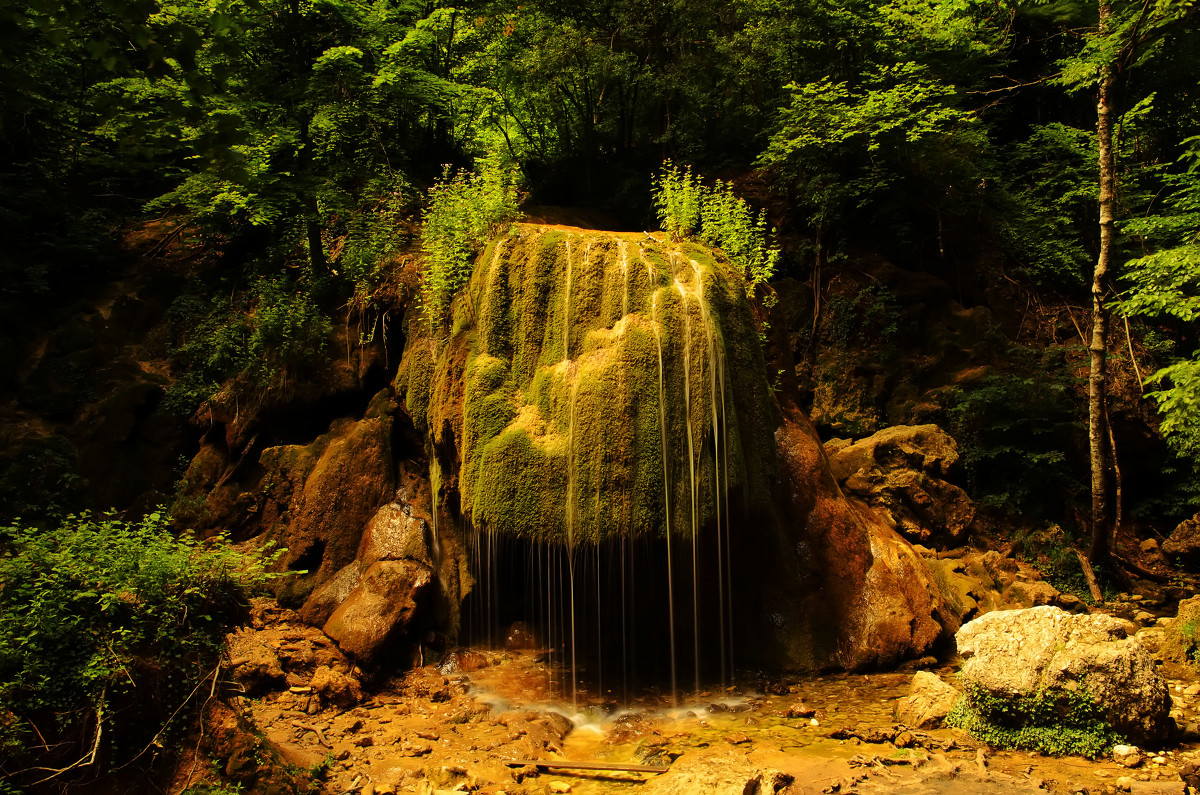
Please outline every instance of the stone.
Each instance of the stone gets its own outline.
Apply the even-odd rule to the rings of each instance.
[[[324,703],[331,703],[343,708],[351,707],[361,702],[363,698],[362,686],[355,677],[339,672],[328,666],[321,666],[314,672],[310,685],[313,691],[319,695]],[[360,721],[353,731],[362,726]]]
[[[1161,546],[1161,550],[1166,556],[1190,569],[1195,568],[1200,562],[1200,512],[1180,523]]]
[[[1138,631],[1135,637],[1142,646],[1152,654],[1159,655],[1163,646],[1166,641],[1166,630],[1162,627],[1157,625],[1145,627]]]
[[[431,552],[431,529],[425,519],[413,514],[410,506],[396,502],[391,502],[381,507],[370,520],[363,532],[355,559],[315,589],[306,600],[298,613],[306,622],[318,626],[324,625],[336,610],[362,582],[366,572],[377,562],[407,560],[416,562],[432,569],[434,565]]]
[[[1158,672],[1152,655],[1131,636],[1132,624],[1104,614],[1073,615],[1049,605],[1020,610],[994,611],[965,624],[956,635],[959,653],[966,659],[961,672],[962,683],[979,687],[1000,698],[1032,694],[1040,690],[1072,690],[1081,688],[1092,696],[1113,728],[1134,742],[1154,744],[1166,739],[1170,726],[1169,714],[1171,702],[1166,682]]]
[[[432,747],[428,742],[417,740],[405,740],[401,746],[401,752],[403,756],[414,757],[422,756],[432,752]]]
[[[1197,639],[1200,634],[1200,596],[1195,596],[1179,602],[1176,616],[1163,627],[1163,640],[1158,653],[1163,660],[1181,664],[1190,664],[1195,657],[1200,646]]]
[[[1128,768],[1135,768],[1142,764],[1145,758],[1141,750],[1135,746],[1121,744],[1113,747],[1112,756],[1114,762],[1123,767]]]
[[[233,677],[243,686],[246,697],[254,697],[281,688],[286,684],[286,676],[280,659],[275,650],[266,645],[256,632],[243,629],[229,635],[229,653],[233,669]]]
[[[1055,604],[1061,595],[1051,584],[1041,581],[1015,580],[1006,590],[1003,596],[1005,602],[1016,607],[1031,607]]]
[[[257,499],[282,501],[282,505],[264,506],[260,512],[276,518],[269,535],[288,551],[278,563],[282,568],[309,572],[298,578],[287,578],[279,597],[306,594],[354,560],[366,522],[394,491],[394,470],[390,441],[392,426],[391,417],[334,421],[329,432],[304,448],[289,446],[264,449],[259,462],[268,471],[267,482],[278,482],[283,490],[277,494],[269,490]]]
[[[936,425],[900,426],[886,428],[865,439],[851,444],[828,449],[831,472],[846,491],[862,499],[882,513],[889,523],[911,541],[925,543],[930,539],[958,541],[974,518],[974,506],[964,491],[946,480],[959,457],[955,441]]]
[[[529,626],[524,621],[517,621],[512,624],[506,634],[505,645],[506,650],[530,650],[539,648],[540,644],[535,634]]]
[[[381,560],[412,560],[433,567],[431,550],[432,530],[424,519],[413,514],[409,506],[396,502],[391,502],[381,507],[370,520],[363,532],[356,558],[368,565]]]
[[[957,690],[944,682],[935,674],[920,670],[913,677],[908,696],[899,700],[896,707],[896,721],[909,728],[922,729],[940,728],[944,719],[948,715],[959,695]]]
[[[366,571],[359,583],[334,612],[324,626],[324,632],[337,643],[341,650],[363,664],[373,664],[387,647],[409,633],[420,599],[435,586],[433,571],[421,563],[406,561],[378,561]]]
[[[1139,549],[1143,554],[1153,554],[1159,550],[1159,542],[1153,538],[1148,538],[1140,542]]]
[[[563,740],[575,727],[574,721],[559,712],[543,712],[541,719],[559,741]]]

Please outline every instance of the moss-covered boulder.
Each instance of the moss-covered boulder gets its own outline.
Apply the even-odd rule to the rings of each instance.
[[[1053,728],[1057,719],[1070,728],[1075,717],[1093,715],[1123,737],[1139,745],[1163,742],[1171,727],[1171,699],[1164,678],[1157,672],[1153,656],[1132,636],[1133,625],[1105,614],[1073,615],[1055,607],[1043,606],[1020,610],[995,611],[982,616],[963,626],[956,636],[959,651],[966,660],[960,677],[974,704],[973,711],[994,724],[993,714],[1006,713],[1020,718],[1027,713],[1027,725]],[[1020,729],[1024,723],[1008,726]]]
[[[416,426],[427,432],[436,451],[453,451],[447,464],[464,512],[480,530],[568,544],[595,543],[614,536],[691,535],[716,522],[731,494],[743,505],[765,505],[775,468],[772,434],[778,421],[742,279],[723,255],[696,245],[671,246],[642,235],[585,232],[521,224],[510,234],[494,240],[480,257],[468,289],[455,305],[452,329],[430,329],[423,318],[413,321],[397,385]]]

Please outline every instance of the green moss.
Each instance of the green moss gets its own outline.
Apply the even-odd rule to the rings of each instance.
[[[479,529],[551,540],[591,543],[613,535],[700,531],[715,520],[727,486],[747,504],[764,502],[775,465],[773,433],[779,419],[766,380],[762,352],[740,280],[722,256],[695,245],[679,251],[627,237],[521,227],[517,233],[492,242],[478,258],[470,286],[453,309],[455,318],[466,318],[452,339],[438,346],[437,361],[426,366],[413,339],[403,372],[407,380],[406,405],[419,409],[427,399],[428,428],[438,437],[451,429],[461,453],[460,487],[463,507]]]
[[[945,720],[947,725],[965,730],[975,738],[995,747],[1039,752],[1054,755],[1078,755],[1094,758],[1105,754],[1123,740],[1106,721],[1101,708],[1090,694],[1082,690],[1041,690],[1031,694],[1006,698],[996,696],[977,685],[970,684]]]
[[[435,347],[429,339],[422,339],[406,350],[396,377],[396,387],[408,413],[418,431],[425,433],[429,430],[429,408],[433,375]]]

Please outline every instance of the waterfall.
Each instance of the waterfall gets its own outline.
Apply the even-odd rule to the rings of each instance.
[[[668,453],[668,436],[666,418],[666,403],[663,370],[663,358],[661,332],[661,324],[658,318],[658,291],[652,294],[652,318],[658,356],[658,375],[660,426],[662,453],[665,529],[667,556],[667,570],[669,605],[670,674],[673,700],[677,703],[678,697],[674,596],[671,543],[671,518]]]
[[[753,424],[735,431],[739,408],[769,392],[759,386],[761,360],[747,356],[748,346],[726,349],[725,340],[754,328],[737,275],[717,257],[622,235],[525,227],[499,242],[478,262],[469,297],[479,305],[478,323],[438,349],[425,427],[462,435],[462,503],[472,565],[480,580],[469,613],[481,619],[490,636],[524,614],[536,622],[561,671],[555,687],[582,708],[598,683],[628,687],[639,674],[657,676],[678,699],[680,668],[693,667],[690,685],[701,689],[704,675],[727,682],[733,665],[733,589],[731,585],[730,487],[764,466],[747,466],[747,455],[773,450],[771,432]],[[675,587],[675,568],[688,565],[681,539],[690,549],[692,623],[676,623],[676,597],[687,600],[684,581]],[[431,462],[430,479],[439,483],[434,510],[454,485]],[[648,669],[633,661],[639,651],[655,661]],[[570,696],[561,679],[570,672]]]

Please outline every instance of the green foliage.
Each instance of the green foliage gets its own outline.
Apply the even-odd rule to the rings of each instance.
[[[883,354],[897,334],[901,315],[898,301],[890,289],[874,282],[854,291],[840,291],[829,297],[822,319],[822,331],[834,348],[843,351],[855,343],[869,347],[876,356]]]
[[[58,527],[43,531],[17,522],[0,530],[0,682],[0,715],[11,716],[0,724],[0,742],[12,760],[25,755],[25,741],[33,721],[44,735],[61,736],[99,722],[124,721],[121,756],[168,728],[199,682],[211,675],[223,648],[224,633],[246,617],[246,592],[274,575],[266,574],[267,559],[235,550],[222,536],[204,542],[187,534],[175,538],[164,515],[154,512],[138,522],[85,514],[67,516]]]
[[[236,378],[246,389],[259,394],[290,387],[300,376],[311,373],[325,360],[324,355],[333,327],[327,315],[316,304],[311,289],[303,283],[291,283],[284,279],[262,277],[253,282],[250,289],[232,296],[224,295],[208,298],[188,293],[175,300],[168,311],[175,342],[172,360],[179,378],[166,396],[167,407],[185,415],[218,390],[219,383]]]
[[[709,189],[689,166],[681,170],[668,159],[653,182],[653,201],[663,228],[677,240],[694,235],[708,245],[720,248],[741,270],[748,296],[752,296],[757,286],[768,282],[775,272],[780,258],[780,249],[768,245],[769,234],[765,208],[755,215],[747,202],[733,193],[732,185],[719,180]]]
[[[451,300],[470,279],[474,256],[494,232],[518,217],[518,176],[516,171],[505,166],[498,156],[490,156],[480,160],[474,173],[460,171],[452,174],[447,166],[440,181],[430,188],[428,204],[424,212],[420,243],[425,260],[423,275],[423,301],[432,328],[445,323]]]
[[[1071,538],[1069,533],[1056,523],[1046,527],[1027,530],[1018,533],[1014,539],[1015,549],[1019,558],[1034,566],[1052,586],[1061,592],[1073,594],[1089,604],[1093,602],[1089,586],[1075,550],[1087,542]],[[1103,566],[1095,566],[1094,572],[1103,594],[1108,596],[1109,574]]]
[[[1012,512],[1046,513],[1063,510],[1063,495],[1079,491],[1067,452],[1081,447],[1084,431],[1080,408],[1071,391],[1074,380],[1067,367],[1047,355],[1038,360],[1030,358],[1010,373],[991,373],[973,385],[955,388],[946,394],[945,401],[950,433],[957,440],[968,480],[968,490],[977,502]],[[1010,356],[1019,359],[1016,349]]]
[[[1187,659],[1194,664],[1200,659],[1200,638],[1198,638],[1197,628],[1198,622],[1194,618],[1184,622],[1179,629],[1180,638]]]
[[[222,782],[220,783],[204,783],[191,785],[179,795],[241,795],[245,791],[240,783],[228,783]]]
[[[702,206],[705,202],[707,190],[699,176],[694,174],[690,165],[681,170],[669,160],[664,162],[661,171],[655,178],[653,188],[653,200],[662,228],[678,241],[701,231]]]
[[[1000,234],[1018,263],[1018,272],[1041,286],[1076,290],[1082,287],[1094,256],[1090,242],[1097,224],[1098,185],[1095,174],[1096,133],[1058,123],[1034,126],[1028,138],[1013,145],[1004,161],[1004,189],[1007,205],[1000,218]]]
[[[1182,159],[1189,167],[1182,173],[1164,176],[1164,182],[1169,192],[1163,212],[1129,221],[1123,231],[1138,236],[1151,252],[1128,263],[1125,278],[1130,287],[1115,308],[1121,314],[1173,320],[1190,328],[1200,317],[1200,136],[1183,142],[1190,147]],[[1145,383],[1160,387],[1147,395],[1156,402],[1162,418],[1161,430],[1178,456],[1194,458],[1200,453],[1200,351],[1188,358],[1177,359],[1151,375]]]
[[[920,192],[930,184],[946,184],[943,195],[929,200],[940,204],[950,197],[963,198],[965,187],[979,182],[977,162],[986,148],[986,137],[978,116],[961,108],[958,88],[943,80],[925,64],[906,62],[865,68],[860,78],[852,81],[825,77],[811,82],[787,84],[789,103],[780,109],[769,142],[757,161],[776,172],[805,210],[810,224],[819,229],[835,229],[868,204],[881,202],[898,191]],[[910,210],[898,209],[897,219]]]
[[[1034,751],[1055,756],[1076,755],[1094,758],[1107,754],[1113,746],[1124,741],[1106,721],[1101,707],[1086,690],[1040,690],[1035,693],[1011,697],[997,696],[971,682],[946,718],[946,725],[965,730],[978,740],[998,748]]]

